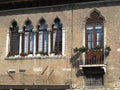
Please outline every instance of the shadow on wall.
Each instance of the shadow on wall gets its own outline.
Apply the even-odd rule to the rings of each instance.
[[[82,64],[82,54],[80,52],[76,52],[78,53],[74,53],[76,54],[72,56],[70,60],[70,62],[72,66],[72,67],[76,69],[76,77],[84,76],[83,75],[83,74],[81,70],[80,69],[79,65]]]

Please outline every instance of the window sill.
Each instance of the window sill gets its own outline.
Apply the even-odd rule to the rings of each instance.
[[[25,60],[38,59],[64,59],[66,57],[62,55],[55,55],[53,56],[49,55],[51,56],[46,55],[42,56],[44,55],[32,55],[22,56],[19,55],[15,56],[5,57],[5,60]]]
[[[85,86],[86,89],[105,89],[104,85],[99,85],[101,86]]]

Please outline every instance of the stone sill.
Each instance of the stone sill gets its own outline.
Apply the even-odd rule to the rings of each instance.
[[[106,90],[104,86],[105,85],[101,86],[85,86],[85,89],[88,90],[86,89],[90,90],[88,89],[92,90],[90,89],[95,90],[93,89],[97,90],[95,89],[100,90],[98,89],[102,90],[100,89],[105,90]]]
[[[85,67],[106,67],[106,64],[88,64],[86,65],[80,65],[79,64],[80,68]]]
[[[5,60],[25,60],[38,59],[65,59],[65,56],[61,55],[47,56],[48,55],[42,56],[37,56],[39,55],[33,56],[34,55],[22,56],[18,56],[20,55],[17,56],[5,57]]]

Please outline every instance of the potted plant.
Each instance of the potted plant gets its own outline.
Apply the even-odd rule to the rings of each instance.
[[[93,49],[97,51],[101,51],[103,48],[103,46],[97,46]]]
[[[106,46],[105,49],[105,55],[108,56],[111,50],[110,46]]]
[[[106,46],[105,49],[105,51],[110,52],[111,50],[110,46]]]
[[[74,52],[78,52],[78,51],[82,53],[89,51],[88,50],[88,48],[83,46],[81,48],[77,48],[77,46],[74,50]]]
[[[88,51],[88,48],[84,46],[83,45],[80,49],[79,47],[79,50],[82,54],[83,53]]]
[[[74,49],[75,54],[78,50],[79,51],[77,47],[75,48]]]
[[[27,54],[23,52],[19,55],[23,57],[27,56]]]

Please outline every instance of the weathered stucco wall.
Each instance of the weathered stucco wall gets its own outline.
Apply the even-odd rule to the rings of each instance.
[[[85,21],[87,17],[89,17],[91,11],[95,10],[94,9],[93,7],[89,8],[80,8],[78,4],[74,7],[77,7],[77,9],[73,8],[75,9],[72,10],[71,6],[62,7],[46,8],[35,9],[25,10],[6,12],[1,12],[0,19],[0,71],[0,85],[9,85],[14,84],[23,85],[33,85],[52,84],[50,85],[57,84],[71,84],[72,81],[72,86],[75,88],[81,88],[85,87],[84,82],[84,75],[79,74],[79,61],[71,63],[72,62],[70,59],[74,54],[73,49],[76,47],[80,47],[85,44],[84,43],[84,39]],[[33,59],[12,60],[5,60],[6,48],[6,38],[10,23],[14,18],[17,22],[21,30],[24,23],[27,18],[29,18],[32,22],[32,23],[35,28],[38,22],[41,17],[44,17],[50,29],[53,22],[56,17],[57,16],[61,19],[63,26],[65,30],[65,56],[63,57],[58,58],[52,57],[53,58]],[[104,79],[105,79],[104,84],[106,88],[120,88],[120,71],[119,73],[120,65],[120,40],[119,42],[120,36],[120,29],[119,31],[120,25],[120,6],[110,6],[108,7],[96,7],[96,8],[101,14],[105,19],[104,26],[105,35],[103,36],[106,36],[104,40],[105,40],[106,45],[110,46],[112,50],[111,50],[110,54],[106,59],[107,64],[106,68],[107,68]],[[7,72],[10,69],[15,69],[16,71],[15,75],[9,76]],[[19,69],[24,69],[27,71],[23,73],[19,73]],[[74,63],[77,63],[77,65],[73,67]]]

